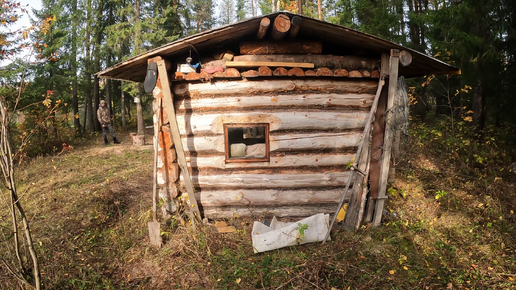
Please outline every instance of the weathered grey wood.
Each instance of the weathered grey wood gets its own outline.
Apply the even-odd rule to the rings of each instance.
[[[239,81],[220,81],[208,83],[174,83],[172,90],[174,95],[183,97],[186,96],[194,97],[203,95],[212,96],[221,95],[244,94],[248,95],[272,92],[272,93],[285,92],[323,92],[328,93],[332,92],[344,94],[355,93],[366,93],[375,94],[377,86],[377,80],[367,79],[347,80],[349,79],[325,79],[307,80],[303,79],[287,80],[274,80],[276,79],[259,82],[255,82],[238,80]],[[308,71],[304,74],[308,74]]]
[[[290,151],[296,152],[303,151],[319,151],[327,149],[340,149],[353,148],[358,146],[362,134],[358,132],[332,133],[315,132],[311,133],[288,133],[277,135],[269,135],[270,153]],[[217,136],[190,136],[182,138],[183,146],[189,153],[205,154],[205,152],[218,152],[225,153],[224,135],[221,134]]]
[[[291,20],[291,26],[289,34],[290,39],[291,38],[295,38],[297,35],[299,31],[302,21],[302,19],[298,16],[293,16]]]
[[[340,172],[294,172],[274,172],[271,169],[268,173],[254,172],[237,172],[231,173],[223,172],[219,173],[208,171],[201,171],[192,173],[192,181],[195,186],[205,189],[214,188],[225,188],[229,189],[234,188],[262,189],[271,188],[292,188],[315,187],[325,187],[346,186],[350,171]],[[179,180],[184,180],[182,175]]]
[[[280,40],[284,38],[290,29],[291,24],[290,20],[288,16],[284,14],[279,14],[275,19],[273,24],[272,27],[271,33],[271,37],[276,40]]]
[[[362,162],[364,158],[366,161],[368,158],[361,157],[362,151],[365,146],[369,146],[369,137],[373,120],[375,115],[376,108],[377,108],[383,86],[384,86],[384,80],[380,79],[374,101],[370,111],[368,115],[367,122],[363,131],[361,141],[356,154],[355,160],[351,168],[357,168],[358,162]],[[323,243],[324,244],[326,240],[328,240],[330,233],[336,218],[343,205],[344,199],[349,189],[349,185],[354,181],[353,178],[355,174],[356,170],[353,170],[349,177],[347,184],[341,199],[334,215]],[[349,207],[346,216],[347,216],[350,211],[349,215],[352,217],[348,219],[347,223],[355,223],[356,221],[351,213],[354,213],[356,210],[356,206],[357,202],[351,203],[352,199],[357,197],[351,197],[350,200],[351,210]],[[357,169],[361,170],[360,167]]]
[[[307,111],[299,110],[297,111],[281,111],[277,112],[271,111],[265,111],[214,113],[209,113],[205,114],[201,112],[183,113],[177,115],[177,121],[179,125],[179,129],[182,135],[197,134],[214,134],[223,133],[225,123],[226,124],[269,123],[269,131],[285,130],[318,129],[329,130],[360,129],[364,127],[368,112],[360,111],[341,112],[337,111]]]
[[[318,188],[314,189],[297,189],[293,190],[273,189],[262,190],[258,189],[221,190],[203,190],[196,192],[196,197],[198,201],[203,207],[220,206],[267,206],[313,204],[325,204],[338,203],[340,196],[340,190],[336,189]]]
[[[350,230],[357,230],[360,226],[362,220],[365,203],[365,200],[367,192],[367,182],[369,175],[369,165],[370,147],[369,145],[371,137],[372,136],[368,135],[364,140],[364,144],[362,150],[358,167],[366,175],[356,174],[356,177],[354,181],[355,186],[352,191],[349,197],[348,207],[346,213],[343,223],[343,228]],[[371,133],[371,127],[367,128],[369,134]]]
[[[260,22],[259,27],[257,34],[257,38],[259,39],[263,39],[264,35],[265,36],[270,25],[270,19],[267,17],[263,17]]]
[[[234,61],[261,61],[284,62],[290,62],[313,63],[316,68],[326,67],[330,69],[339,69],[341,68],[349,70],[359,70],[364,69],[372,71],[379,68],[379,60],[374,58],[369,58],[350,55],[345,56],[325,55],[316,55],[298,54],[294,55],[290,54],[281,54],[277,55],[239,55],[234,57]]]
[[[297,40],[293,41],[256,41],[240,42],[240,54],[258,55],[281,54],[305,54],[309,53],[314,54],[322,54],[322,43],[317,41],[311,41],[305,40],[303,41]]]
[[[335,166],[340,165],[345,167],[346,164],[353,161],[354,154],[350,153],[333,153],[329,154],[313,153],[311,154],[302,154],[274,156],[271,156],[269,162],[232,163],[225,163],[225,155],[211,156],[187,156],[186,159],[189,165],[194,169],[213,168],[221,169],[242,168],[279,168],[313,166]]]
[[[203,209],[205,216],[214,219],[222,218],[245,217],[252,217],[255,219],[265,216],[271,219],[273,215],[277,217],[306,217],[321,213],[331,213],[336,205],[332,204],[324,204],[322,205],[290,206],[276,206],[272,205],[253,207],[246,206],[238,207],[207,207]]]
[[[390,161],[393,136],[393,115],[391,111],[392,107],[394,106],[397,88],[398,79],[399,57],[399,50],[391,50],[389,69],[389,79],[388,98],[386,114],[386,123],[382,159],[382,163],[379,182],[379,186],[378,199],[375,208],[375,216],[372,225],[376,226],[380,225],[381,221],[384,204],[386,197],[387,182],[389,171],[389,165]]]
[[[386,85],[381,94],[373,126],[373,134],[371,147],[370,174],[370,194],[373,200],[378,199],[379,179],[381,168],[381,159],[383,148],[385,128],[385,123],[384,114],[387,106],[388,88]],[[382,54],[382,78],[388,77],[389,58],[389,54]]]
[[[188,170],[179,130],[174,107],[172,94],[170,90],[170,84],[166,69],[166,65],[164,60],[157,61],[160,80],[162,85],[163,99],[163,104],[168,117],[169,124],[173,139],[179,165],[181,167],[181,171],[188,193],[191,206],[190,210],[193,216],[197,215],[200,220],[201,215],[195,198],[193,184]],[[191,219],[193,223],[195,218]]]
[[[178,111],[202,109],[203,111],[215,109],[262,108],[271,108],[287,106],[304,107],[320,106],[329,107],[353,107],[366,108],[370,107],[375,96],[371,94],[337,94],[333,93],[327,94],[319,94],[269,95],[244,96],[224,97],[212,98],[214,97],[192,98],[188,98],[176,101],[175,105]]]

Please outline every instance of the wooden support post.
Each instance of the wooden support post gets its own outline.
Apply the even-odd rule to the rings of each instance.
[[[394,106],[397,88],[399,63],[399,50],[392,49],[389,64],[389,75],[388,98],[385,116],[386,123],[382,156],[381,161],[381,168],[379,182],[378,199],[375,206],[374,218],[372,224],[374,226],[380,225],[385,201],[387,198],[386,193],[389,170],[393,137],[393,115],[391,111]]]
[[[291,24],[290,20],[288,16],[284,14],[279,14],[275,19],[273,24],[272,26],[271,37],[276,40],[280,40],[283,39],[290,29]]]
[[[299,16],[293,16],[291,22],[291,26],[289,36],[291,38],[295,38],[297,35],[299,31],[302,20]]]
[[[158,67],[158,73],[161,83],[163,95],[163,104],[168,117],[169,124],[176,150],[179,165],[181,169],[187,190],[191,208],[190,209],[192,216],[192,223],[194,223],[196,217],[201,219],[201,215],[199,209],[195,196],[192,182],[186,161],[186,159],[182,143],[176,118],[175,110],[173,102],[173,97],[170,88],[170,84],[166,70],[165,60],[162,59],[157,61]]]
[[[372,220],[376,201],[378,197],[379,179],[381,168],[381,159],[383,147],[385,128],[384,114],[386,109],[388,96],[387,87],[382,90],[373,126],[373,133],[371,145],[370,172],[369,180],[370,190],[370,196],[368,200],[366,215],[365,214],[364,223],[370,223]],[[381,79],[385,79],[389,73],[389,54],[382,54],[381,63],[381,72],[378,70],[378,74]]]
[[[267,32],[268,28],[270,24],[270,20],[268,17],[264,17],[260,22],[259,28],[257,34],[257,38],[259,39],[263,39]]]

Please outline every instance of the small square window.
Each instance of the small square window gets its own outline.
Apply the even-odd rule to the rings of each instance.
[[[226,162],[246,162],[269,161],[269,124],[224,124],[226,152]]]

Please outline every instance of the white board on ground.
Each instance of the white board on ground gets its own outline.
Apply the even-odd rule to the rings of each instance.
[[[254,222],[252,233],[252,241],[255,253],[263,252],[290,246],[323,241],[329,228],[329,215],[320,213],[306,218],[294,223],[285,223],[279,222],[274,218],[269,226],[257,221]]]

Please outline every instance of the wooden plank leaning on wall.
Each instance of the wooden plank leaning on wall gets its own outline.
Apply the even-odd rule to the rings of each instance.
[[[394,136],[393,115],[392,109],[394,106],[398,81],[399,57],[400,53],[399,50],[392,49],[391,52],[389,64],[389,82],[387,106],[385,116],[386,125],[385,126],[385,130],[383,150],[381,161],[381,169],[379,179],[378,197],[375,206],[374,217],[372,223],[373,226],[380,226],[385,200],[388,198],[386,194],[392,145]]]
[[[168,77],[165,60],[160,57],[156,57],[151,60],[157,62],[158,66],[158,73],[160,84],[160,88],[162,95],[164,108],[168,118],[170,131],[174,142],[174,146],[176,150],[177,158],[186,187],[187,188],[190,205],[189,211],[191,212],[191,217],[193,226],[196,218],[201,219],[201,216],[197,202],[195,198],[194,190],[191,178],[188,169],[179,131],[176,118],[172,94],[170,88],[170,83]]]

